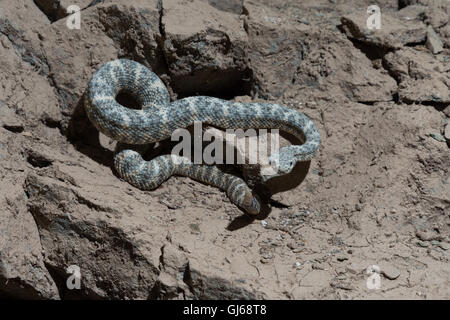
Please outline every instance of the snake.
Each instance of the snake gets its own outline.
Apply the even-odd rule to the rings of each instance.
[[[171,102],[170,95],[165,85],[157,75],[144,65],[135,61],[126,59],[116,59],[105,63],[93,74],[88,84],[84,98],[84,104],[87,116],[97,130],[110,138],[119,142],[114,155],[114,166],[119,177],[141,190],[154,190],[173,175],[185,176],[225,191],[229,199],[246,213],[254,215],[259,214],[261,207],[260,200],[242,178],[222,170],[216,165],[198,164],[185,157],[174,154],[159,155],[150,160],[144,160],[142,147],[169,138],[174,131],[180,128],[187,128],[197,122],[223,129],[278,129],[294,135],[303,144],[292,144],[280,148],[269,156],[269,164],[277,170],[270,176],[262,178],[264,182],[271,178],[289,174],[297,162],[310,161],[316,154],[320,144],[320,134],[313,122],[304,114],[294,109],[274,103],[244,102],[235,102],[207,96],[191,96],[176,100]],[[117,98],[119,93],[126,93],[135,99],[138,108],[130,108],[118,103]]]

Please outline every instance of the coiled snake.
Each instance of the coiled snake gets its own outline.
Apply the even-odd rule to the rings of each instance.
[[[320,143],[320,136],[316,127],[308,117],[297,111],[280,105],[268,103],[245,103],[231,102],[217,98],[202,96],[189,97],[171,102],[168,91],[163,83],[154,73],[144,66],[134,61],[123,59],[118,59],[107,63],[94,73],[89,83],[85,96],[85,109],[90,120],[97,129],[107,136],[122,143],[133,145],[142,145],[160,141],[170,137],[173,131],[179,128],[185,128],[197,121],[216,127],[227,129],[271,129],[275,128],[290,133],[304,141],[303,145],[290,145],[279,149],[278,153],[270,155],[269,160],[278,170],[274,176],[289,174],[298,161],[307,161],[314,157]],[[144,160],[138,148],[119,148],[115,154],[114,165],[119,175],[126,181],[140,189],[147,190],[155,189],[172,175],[187,176],[225,191],[232,202],[250,214],[258,214],[261,205],[243,179],[221,171],[217,166],[196,164],[187,159],[178,159],[176,155],[161,155],[149,161]],[[141,108],[137,110],[124,107],[115,100],[119,92],[125,92],[133,96]]]

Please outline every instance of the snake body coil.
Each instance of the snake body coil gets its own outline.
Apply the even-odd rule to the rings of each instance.
[[[168,91],[163,83],[154,73],[144,66],[131,60],[119,59],[104,64],[92,77],[89,83],[85,97],[85,109],[90,120],[99,131],[113,139],[126,144],[139,145],[148,144],[169,138],[176,129],[189,127],[196,121],[224,129],[275,128],[291,133],[305,142],[301,145],[292,145],[280,148],[277,154],[272,154],[269,159],[276,164],[278,171],[276,175],[288,174],[298,161],[307,161],[314,157],[320,143],[319,132],[311,120],[300,112],[280,105],[268,103],[245,103],[231,102],[215,98],[202,96],[190,97],[171,102]],[[194,164],[185,158],[174,155],[163,155],[149,161],[144,161],[140,152],[126,147],[116,153],[114,161],[115,168],[122,178],[138,188],[145,190],[155,189],[172,175],[187,176],[226,191],[230,200],[248,213],[257,214],[260,208],[259,202],[252,194],[251,190],[241,178],[223,172],[215,166]],[[119,92],[125,92],[133,96],[142,108],[137,110],[124,107],[115,100]]]

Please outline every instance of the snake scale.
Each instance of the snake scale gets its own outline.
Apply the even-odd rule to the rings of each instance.
[[[114,159],[114,165],[120,177],[141,190],[151,190],[156,188],[173,175],[187,176],[225,191],[232,202],[249,214],[257,214],[260,210],[260,203],[243,179],[222,171],[217,166],[193,163],[188,159],[172,154],[159,156],[149,161],[144,160],[140,149],[133,146],[153,143],[169,138],[176,129],[189,127],[196,121],[222,129],[278,129],[292,134],[305,143],[298,145],[290,145],[279,149],[277,153],[270,156],[268,160],[278,168],[275,176],[289,174],[297,162],[310,160],[314,157],[320,143],[320,136],[316,127],[308,117],[297,111],[277,104],[267,103],[239,103],[206,96],[188,97],[171,102],[168,90],[158,76],[141,64],[127,59],[118,59],[106,63],[94,73],[89,83],[85,96],[85,109],[89,119],[99,131],[118,142],[132,146],[117,148]],[[140,109],[133,109],[122,106],[115,100],[120,91],[135,97]]]

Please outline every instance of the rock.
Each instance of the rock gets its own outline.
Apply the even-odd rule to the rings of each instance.
[[[212,6],[218,9],[226,12],[230,12],[239,15],[243,13],[243,1],[241,0],[225,0],[227,1],[219,0],[207,0],[208,3]]]
[[[446,251],[450,249],[450,244],[445,242],[440,242],[436,245],[439,247],[443,250]]]
[[[345,255],[341,255],[343,254],[339,255],[336,257],[337,261],[342,262],[348,260],[348,257]]]
[[[434,139],[439,142],[446,142],[446,140],[441,134],[435,133],[430,133],[430,136]]]
[[[117,4],[111,1],[87,9],[83,16],[89,15],[85,19],[95,24],[97,18],[101,25],[96,25],[95,34],[96,40],[101,41],[102,46],[101,50],[107,50],[108,54],[117,54],[137,61],[145,65],[158,75],[163,76],[167,71],[162,50],[159,44],[161,37],[160,21],[162,9],[159,8],[160,0],[138,0],[132,1],[128,4]],[[101,64],[103,60],[97,56],[94,59],[96,64]],[[120,50],[112,51],[110,47],[112,45]],[[112,42],[102,38],[106,35]],[[94,49],[89,42],[89,48]]]
[[[27,19],[23,19],[24,15],[21,15],[19,10],[14,10],[17,8],[2,8],[0,15],[0,37],[2,46],[0,46],[1,54],[2,58],[9,64],[18,59],[27,64],[40,75],[48,76],[49,69],[44,56],[41,50],[36,49],[39,43],[39,39],[34,28],[38,29],[48,25],[48,21],[42,21],[45,16],[36,8],[31,7],[26,13]],[[34,25],[33,29],[23,25],[26,21]],[[13,54],[6,53],[12,50]]]
[[[438,35],[435,31],[434,31],[432,26],[428,26],[427,29],[427,36],[426,45],[429,50],[434,54],[435,54],[439,53],[443,51],[443,44]]]
[[[433,238],[432,234],[433,233],[420,230],[416,230],[416,234],[415,232],[416,237],[423,241],[431,241]]]
[[[446,107],[443,111],[447,118],[450,118],[450,105]]]
[[[21,132],[24,128],[24,117],[35,126],[40,122],[57,123],[61,120],[61,113],[52,87],[48,81],[49,68],[42,50],[39,46],[39,39],[35,30],[28,28],[22,30],[22,24],[28,19],[37,29],[49,25],[41,20],[45,17],[39,15],[37,8],[32,7],[21,15],[20,11],[7,8],[0,8],[0,55],[1,59],[0,70],[0,94],[2,101],[0,108],[2,126],[14,132]],[[24,19],[26,13],[27,19]]]
[[[419,5],[410,5],[408,6],[403,8],[398,11],[398,15],[404,19],[405,20],[415,20],[419,21],[423,20],[423,17],[427,9],[427,6]]]
[[[448,24],[449,20],[450,7],[447,1],[438,1],[434,4],[429,4],[425,13],[424,14],[424,22],[428,25],[432,26],[435,30],[439,30],[444,25]]]
[[[253,93],[259,97],[276,99],[283,96],[302,101],[303,97],[310,95],[325,97],[332,96],[336,99],[347,99],[360,102],[391,101],[397,89],[397,84],[386,72],[374,69],[369,59],[341,35],[327,30],[320,30],[302,25],[291,25],[281,18],[279,26],[260,17],[263,16],[278,16],[272,10],[246,2],[245,6],[249,13],[245,21],[245,25],[249,38],[249,65],[253,71],[254,84]],[[316,42],[318,37],[324,40],[320,43]]]
[[[369,30],[367,27],[367,20],[368,14],[364,11],[358,11],[341,18],[342,28],[347,36],[352,39],[358,40],[371,45],[384,49],[398,49],[405,45],[424,42],[426,38],[426,27],[424,23],[420,21],[407,19],[401,15],[393,15],[382,12],[381,29]]]
[[[382,274],[388,279],[390,280],[394,280],[398,278],[399,277],[401,273],[400,272],[397,268],[390,264],[386,263],[380,265],[381,273]]]
[[[411,48],[402,48],[402,49],[386,54],[383,59],[386,67],[390,73],[394,75],[399,82],[399,99],[408,103],[421,103],[425,102],[445,104],[450,103],[450,92],[448,89],[448,83],[450,83],[450,74],[449,76],[450,65],[440,62],[427,52],[415,50]]]
[[[429,246],[428,242],[422,241],[418,241],[417,244],[418,245],[421,247],[425,248]]]
[[[36,5],[46,14],[50,21],[55,21],[65,17],[70,14],[66,10],[72,5],[77,5],[81,10],[87,7],[94,0],[35,0]]]
[[[447,24],[447,25],[441,28],[440,31],[441,39],[443,43],[445,48],[450,48],[450,24]]]
[[[189,261],[186,255],[178,248],[168,241],[161,249],[160,265],[159,266],[161,272],[158,277],[157,292],[153,292],[154,298],[165,299],[183,299],[180,288],[185,292],[189,291],[186,283],[182,280],[187,276],[185,272],[189,272],[189,266],[188,268]]]
[[[23,131],[24,129],[24,124],[21,118],[17,115],[16,115],[14,111],[7,107],[5,103],[3,103],[0,99],[0,126],[1,126],[10,131],[19,133]]]
[[[161,43],[171,80],[172,89],[181,97],[189,95],[202,94],[215,94],[235,96],[240,95],[245,95],[249,92],[250,84],[250,71],[247,65],[245,49],[247,41],[247,36],[239,16],[226,10],[216,1],[210,1],[215,7],[198,0],[186,2],[181,0],[163,1],[161,26],[163,31]]]
[[[41,175],[31,174],[26,178],[26,189],[30,199],[30,209],[40,231],[40,241],[46,253],[46,264],[63,276],[66,265],[75,264],[80,267],[82,275],[82,289],[72,293],[68,292],[66,298],[73,294],[79,297],[93,297],[140,298],[147,297],[159,274],[158,268],[161,245],[165,243],[164,237],[152,237],[152,241],[156,241],[160,243],[147,247],[149,239],[134,239],[132,229],[126,232],[121,228],[112,227],[111,223],[115,224],[120,202],[111,198],[107,201],[99,200],[99,192],[94,198],[82,190],[86,190],[83,182],[79,181],[80,188],[64,181],[53,179],[54,173],[42,171]],[[108,272],[101,271],[106,260],[113,266]],[[102,249],[98,250],[93,244],[99,240],[102,244]],[[125,215],[120,219],[126,219],[128,209],[120,208]],[[140,219],[138,213],[132,209],[135,213],[134,219],[137,223]],[[91,210],[102,213],[100,215],[90,214]],[[58,206],[65,206],[65,211],[57,209]],[[90,176],[86,170],[83,180]],[[57,234],[51,231],[56,229],[60,231]],[[70,172],[63,169],[65,173],[70,175]]]
[[[450,140],[450,123],[447,123],[445,127],[444,134],[444,136],[447,142],[449,142]]]
[[[106,2],[82,11],[83,25],[89,27],[83,27],[75,32],[66,27],[64,19],[57,21],[50,26],[51,31],[41,43],[47,55],[47,62],[52,71],[52,80],[55,86],[57,97],[64,115],[61,125],[63,132],[73,135],[79,139],[86,136],[86,140],[93,141],[92,135],[99,135],[88,128],[92,128],[85,115],[81,98],[92,73],[98,69],[102,64],[124,54],[125,48],[131,48],[127,53],[127,57],[141,62],[157,73],[164,72],[162,54],[157,47],[156,37],[159,33],[159,12],[157,8],[157,0],[137,2],[138,4],[125,5]],[[55,49],[54,43],[59,43],[61,48],[70,47],[70,50],[62,49]]]
[[[0,184],[0,205],[2,209],[0,213],[0,234],[0,296],[3,292],[8,298],[25,299],[59,299],[60,297],[57,287],[45,264],[42,249],[40,243],[40,237],[38,228],[33,218],[29,213],[26,206],[26,197],[21,186],[23,182],[23,176],[19,181],[18,177],[10,173],[2,176],[2,184]],[[4,161],[0,161],[0,168],[4,166]],[[8,158],[13,157],[9,154]]]
[[[338,289],[350,291],[350,290],[354,290],[354,286],[352,285],[350,281],[346,280],[342,280],[336,279],[330,282],[330,284],[331,287]]]
[[[243,280],[231,282],[223,277],[214,276],[215,272],[209,268],[200,267],[200,263],[196,260],[190,260],[187,280],[186,281],[193,290],[192,299],[203,299],[208,298],[214,300],[226,300],[239,297],[241,299],[262,299],[266,296],[261,292],[247,287],[249,286],[244,284],[250,280],[242,281]]]
[[[367,266],[365,262],[357,261],[350,261],[350,263],[345,267],[347,271],[351,274],[356,274],[354,275],[366,273],[366,270]]]
[[[253,90],[254,95],[261,98],[278,97],[282,96],[288,88],[284,84],[295,82],[295,86],[301,83],[305,84],[312,87],[318,85],[317,79],[311,79],[308,85],[299,76],[300,67],[303,62],[307,37],[304,31],[300,28],[295,28],[292,26],[286,25],[285,20],[281,19],[278,14],[269,8],[254,3],[249,1],[245,3],[245,7],[248,13],[244,21],[244,26],[249,38],[248,44],[249,48],[249,65],[252,70],[255,83]],[[282,71],[278,70],[277,64],[281,66]],[[276,32],[277,29],[282,32]]]
[[[427,4],[427,0],[398,0],[398,8],[401,9],[405,7],[420,4]]]
[[[423,241],[427,241],[438,240],[438,241],[442,240],[442,236],[439,235],[431,231],[427,230],[423,231],[424,230],[416,230],[416,237]],[[443,142],[445,142],[444,140]]]

